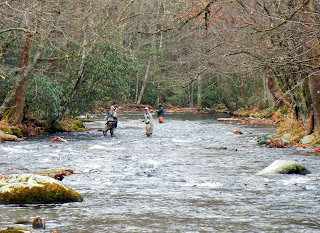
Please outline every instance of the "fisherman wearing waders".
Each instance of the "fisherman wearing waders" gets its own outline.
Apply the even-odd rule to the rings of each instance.
[[[164,123],[164,119],[163,121],[164,117],[164,111],[161,103],[159,103],[157,113],[158,118],[159,122],[160,123]]]
[[[144,109],[145,111],[144,116],[144,120],[138,119],[141,121],[139,122],[144,122],[145,124],[145,132],[147,137],[150,137],[152,135],[153,127],[153,118],[151,113],[150,112],[148,107],[145,107]]]
[[[111,106],[107,116],[103,119],[107,121],[104,128],[103,133],[104,137],[105,135],[106,137],[108,130],[110,130],[110,134],[112,138],[114,135],[114,131],[116,127],[117,129],[117,114],[114,106]]]

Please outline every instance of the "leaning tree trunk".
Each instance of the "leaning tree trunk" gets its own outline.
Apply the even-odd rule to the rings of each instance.
[[[277,83],[273,72],[271,72],[271,73],[267,78],[267,87],[271,94],[275,100],[275,101],[274,105],[281,104],[290,105],[290,102],[289,102],[287,97],[280,89]],[[270,108],[274,108],[276,106],[270,106]]]
[[[21,80],[21,85],[19,89],[17,91],[15,97],[15,102],[13,108],[12,114],[10,114],[8,121],[10,123],[14,125],[22,124],[20,123],[22,122],[24,115],[24,110],[26,91],[27,85],[27,81],[29,74],[25,72],[28,65],[28,62],[31,51],[33,40],[33,34],[29,33],[26,37],[23,54],[22,56],[21,67],[20,75],[22,82]]]
[[[69,107],[72,102],[73,99],[79,88],[84,76],[88,55],[89,54],[91,50],[89,50],[91,49],[86,47],[87,43],[86,33],[85,31],[83,41],[82,52],[81,61],[78,73],[78,77],[75,84],[68,97],[66,101],[63,105],[62,109],[58,117],[57,118],[52,120],[49,126],[50,127],[54,125],[57,121],[61,121],[63,118]]]
[[[12,103],[15,101],[15,105],[12,109],[12,113],[9,116],[9,122],[12,122],[12,124],[21,124],[23,116],[23,111],[25,100],[25,94],[27,79],[30,74],[33,70],[36,64],[38,63],[45,45],[46,35],[42,37],[37,51],[33,59],[32,63],[28,64],[27,60],[30,54],[30,50],[32,45],[32,38],[34,37],[29,35],[26,39],[23,57],[22,60],[22,68],[19,77],[9,92],[6,97],[0,108],[0,118],[4,115],[6,110],[10,108]]]
[[[156,57],[153,55],[152,54],[149,58],[149,59],[145,75],[140,92],[138,97],[137,104],[141,104],[142,99],[150,74],[151,64],[154,65],[156,64]],[[152,34],[151,49],[153,53],[155,53],[157,48],[156,47],[156,33]],[[159,7],[157,1],[155,1],[154,4],[155,13],[159,14]],[[157,24],[154,24],[152,28],[154,32],[157,28]]]
[[[138,106],[141,103],[145,88],[146,88],[148,77],[149,79],[149,75],[151,63],[152,57],[150,57],[149,60],[145,74],[145,75],[141,89],[139,95],[137,102]]]

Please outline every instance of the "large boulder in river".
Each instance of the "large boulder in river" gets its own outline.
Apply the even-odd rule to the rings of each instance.
[[[50,177],[37,175],[33,174],[17,174],[15,175],[10,175],[9,177],[0,179],[0,204],[44,204],[59,203],[74,202],[83,201],[83,197],[72,189],[65,186],[62,182],[57,180]]]
[[[311,173],[305,167],[305,166],[296,161],[292,160],[277,160],[275,161],[267,167],[261,171],[257,173],[257,175],[261,175],[277,173],[284,174],[298,174],[303,175]]]

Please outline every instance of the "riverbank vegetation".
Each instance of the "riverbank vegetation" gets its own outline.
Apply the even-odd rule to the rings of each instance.
[[[156,107],[160,101],[164,107],[176,106],[197,109],[198,113],[203,109],[208,109],[212,112],[223,109],[231,114],[249,117],[257,117],[271,120],[278,125],[280,135],[291,129],[293,134],[299,124],[299,131],[294,137],[313,134],[319,139],[320,123],[320,103],[319,99],[320,81],[319,60],[320,2],[312,0],[285,1],[213,1],[209,0],[197,1],[149,1],[145,0],[125,1],[118,0],[89,2],[80,0],[55,2],[34,0],[19,2],[11,0],[0,3],[0,13],[2,20],[0,27],[0,116],[2,120],[2,131],[14,134],[18,136],[25,135],[24,129],[33,125],[39,132],[61,130],[57,125],[62,124],[63,120],[84,114],[104,111],[109,105],[114,104],[130,109],[134,105],[148,105]],[[30,123],[27,116],[38,121]],[[76,128],[64,127],[69,131]]]

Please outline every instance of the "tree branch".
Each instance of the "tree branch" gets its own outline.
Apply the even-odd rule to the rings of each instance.
[[[294,15],[298,12],[310,2],[310,0],[306,0],[306,1],[302,3],[302,5],[296,8],[295,9],[289,16],[285,16],[283,20],[283,21],[276,25],[272,27],[267,29],[263,29],[253,28],[257,33],[260,32],[266,32],[274,30],[280,27],[285,24],[290,20],[292,19]]]
[[[152,32],[143,32],[139,31],[136,33],[151,34],[157,34],[163,32],[165,32],[173,30],[180,30],[191,21],[196,18],[205,13],[209,13],[210,11],[210,7],[217,1],[215,0],[210,0],[204,8],[203,8],[197,13],[195,15],[191,16],[183,21],[180,26],[176,27],[171,27],[163,29],[160,29],[156,31]]]
[[[10,28],[6,29],[0,30],[0,34],[12,31],[22,31],[28,33],[35,33],[35,32],[28,30],[30,29],[22,28]]]

